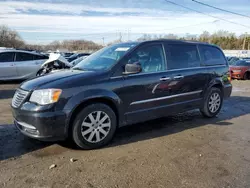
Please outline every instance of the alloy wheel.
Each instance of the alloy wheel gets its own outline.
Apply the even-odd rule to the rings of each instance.
[[[105,112],[101,111],[94,111],[96,112],[92,112],[86,116],[82,123],[81,128],[81,133],[84,139],[89,142],[92,143],[97,143],[103,140],[108,134],[110,130],[111,126],[111,122],[110,118]]]
[[[208,106],[211,113],[214,113],[218,111],[220,107],[221,102],[221,98],[219,94],[217,93],[213,93],[210,97]]]

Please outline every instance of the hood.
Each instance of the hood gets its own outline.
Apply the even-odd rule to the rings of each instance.
[[[60,71],[42,76],[41,77],[37,77],[26,81],[21,84],[20,88],[25,90],[28,91],[34,90],[43,86],[47,84],[53,84],[53,82],[59,81],[64,82],[75,77],[79,76],[87,78],[88,77],[91,75],[95,74],[96,73],[92,71],[88,71],[70,70],[66,70],[64,71]]]

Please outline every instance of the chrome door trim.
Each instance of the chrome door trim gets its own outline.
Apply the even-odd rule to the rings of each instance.
[[[184,70],[197,69],[201,69],[214,68],[221,67],[225,67],[228,65],[216,65],[214,66],[209,66],[193,67],[187,68],[177,69],[167,70],[155,72],[145,73],[141,73],[126,75],[127,76],[129,77],[143,75],[147,75],[160,73],[167,72],[165,73],[171,72]],[[118,78],[126,76],[124,75],[120,76],[110,77],[110,79]]]
[[[202,92],[202,90],[198,90],[196,91],[188,92],[174,95],[162,97],[157,98],[153,98],[139,101],[135,101],[130,104],[131,105],[141,104],[150,102],[162,100],[167,99],[178,97],[183,96],[197,94]]]

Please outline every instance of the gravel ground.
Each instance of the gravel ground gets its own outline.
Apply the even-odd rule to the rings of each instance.
[[[221,113],[214,119],[204,119],[198,111],[194,111],[131,126],[119,129],[113,142],[105,148],[89,151],[81,151],[65,143],[46,143],[27,138],[19,133],[12,124],[12,117],[9,105],[14,88],[18,87],[18,83],[0,83],[0,187],[44,187],[71,187],[75,188],[82,187],[95,188],[138,187],[197,188],[250,188],[250,81],[233,81],[234,88],[231,99],[225,101]],[[48,169],[54,163],[54,168]],[[71,158],[76,159],[71,162]]]

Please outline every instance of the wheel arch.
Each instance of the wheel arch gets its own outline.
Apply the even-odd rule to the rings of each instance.
[[[73,123],[75,118],[80,111],[85,107],[92,104],[97,103],[101,103],[105,104],[111,108],[114,112],[117,118],[117,126],[121,125],[121,124],[123,121],[122,110],[121,103],[122,103],[118,96],[113,93],[110,95],[101,95],[99,94],[95,96],[90,96],[83,99],[82,98],[74,97],[77,98],[72,101],[76,102],[77,100],[77,102],[72,109],[68,116],[68,119],[66,125],[66,131],[65,129],[66,134],[68,134],[70,133],[70,129]]]
[[[246,75],[247,75],[247,79],[250,79],[250,70],[249,70],[245,71],[245,73],[243,75],[243,79],[245,76]]]
[[[206,88],[206,92],[207,92],[213,87],[217,88],[221,90],[222,94],[224,94],[223,89],[223,81],[220,79],[216,79],[212,80],[209,84],[207,90]]]

